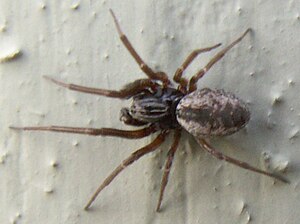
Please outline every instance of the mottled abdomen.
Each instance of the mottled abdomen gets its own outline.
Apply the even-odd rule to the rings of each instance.
[[[250,118],[250,113],[245,103],[234,95],[230,93],[227,93],[222,90],[213,90],[206,88],[191,93],[182,98],[177,106],[176,111],[177,119],[180,125],[193,135],[197,137],[222,136],[231,134],[241,129],[246,125]]]

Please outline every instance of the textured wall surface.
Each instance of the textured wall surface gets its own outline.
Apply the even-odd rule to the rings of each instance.
[[[1,107],[0,126],[0,223],[86,223],[229,223],[279,223],[294,224],[299,223],[300,191],[300,142],[299,138],[300,122],[300,62],[300,1],[261,0],[247,1],[206,0],[170,1],[139,0],[131,1],[95,1],[1,0],[0,5],[0,103]],[[138,141],[67,134],[10,131],[9,126],[42,125],[50,124],[89,127],[106,127],[127,128],[118,121],[120,108],[130,102],[90,95],[66,90],[47,81],[41,77],[47,75],[66,81],[87,86],[118,89],[128,82],[144,76],[119,40],[113,21],[109,13],[109,7],[114,10],[124,31],[145,61],[153,68],[167,72],[170,78],[190,51],[196,48],[206,47],[221,42],[226,45],[250,26],[254,30],[198,83],[198,87],[222,88],[237,95],[248,103],[252,114],[249,125],[242,131],[226,138],[212,140],[212,144],[222,152],[261,168],[283,173],[292,183],[283,184],[264,176],[247,171],[213,158],[202,150],[191,136],[185,133],[176,156],[160,214],[155,212],[165,155],[171,141],[167,141],[158,151],[147,156],[128,168],[107,188],[103,191],[89,212],[83,210],[84,205],[102,180],[128,155],[136,149],[150,142],[150,137]],[[208,61],[214,52],[199,57],[187,71],[185,75],[189,77]]]

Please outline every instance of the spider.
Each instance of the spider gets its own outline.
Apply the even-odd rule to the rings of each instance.
[[[101,184],[85,206],[85,211],[90,207],[100,192],[107,186],[127,167],[145,155],[156,150],[165,140],[168,135],[172,132],[174,133],[173,142],[167,154],[156,211],[160,209],[173,160],[181,137],[181,133],[183,129],[192,134],[201,147],[207,152],[218,159],[223,160],[243,168],[249,170],[277,179],[283,182],[289,182],[284,178],[277,175],[254,167],[246,163],[225,155],[215,149],[206,139],[215,136],[223,136],[233,134],[245,126],[248,122],[250,118],[250,113],[245,103],[234,95],[220,90],[212,90],[208,88],[197,90],[197,83],[211,68],[218,61],[232,48],[240,42],[251,30],[249,27],[242,35],[222,50],[217,53],[212,59],[189,80],[182,77],[184,72],[187,68],[199,54],[213,50],[222,45],[220,43],[213,46],[192,51],[177,70],[174,75],[173,80],[178,84],[178,88],[173,88],[167,74],[161,71],[155,73],[142,59],[136,51],[122,30],[113,11],[110,9],[119,37],[126,48],[137,63],[142,71],[146,74],[147,78],[143,79],[139,79],[127,85],[119,91],[86,87],[62,82],[45,75],[46,79],[58,85],[71,90],[87,93],[122,99],[132,99],[132,104],[130,108],[122,108],[121,113],[120,120],[127,125],[137,126],[144,126],[143,128],[135,130],[122,130],[110,128],[89,128],[58,126],[30,127],[11,127],[12,129],[23,130],[60,132],[81,134],[97,136],[111,136],[130,139],[139,139],[158,132],[158,136],[149,144],[135,151],[120,164],[111,173]]]

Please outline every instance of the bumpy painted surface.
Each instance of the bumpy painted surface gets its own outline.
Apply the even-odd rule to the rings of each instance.
[[[26,223],[34,224],[115,223],[178,224],[187,223],[208,224],[212,223],[225,224],[239,223],[264,224],[298,224],[300,203],[300,103],[299,91],[300,87],[300,2],[296,0],[283,1],[279,0],[187,0],[162,1],[148,0],[63,1],[59,0],[0,0],[0,109],[0,223]],[[222,41],[223,47],[250,26],[254,31],[218,63],[209,72],[198,84],[199,88],[223,89],[234,93],[249,104],[251,119],[246,128],[233,135],[212,141],[213,145],[226,154],[248,162],[259,167],[284,171],[292,184],[284,185],[216,160],[202,151],[193,139],[185,135],[174,161],[166,195],[165,206],[158,215],[154,210],[158,195],[163,164],[168,143],[161,147],[161,153],[149,155],[123,173],[101,196],[90,213],[82,209],[97,184],[132,151],[148,143],[149,139],[137,141],[51,133],[20,133],[8,129],[10,125],[36,125],[61,124],[73,126],[126,128],[119,121],[120,108],[127,106],[129,102],[76,93],[62,89],[44,80],[42,76],[47,75],[78,84],[95,87],[119,89],[126,84],[144,76],[119,40],[108,8],[113,9],[128,37],[146,62],[155,69],[167,72],[170,78],[192,49],[210,46]],[[216,51],[200,56],[186,72],[183,77],[191,77]]]
[[[178,122],[190,133],[196,137],[224,136],[229,135],[243,128],[248,122],[250,118],[250,113],[245,103],[234,95],[221,90],[213,90],[206,88],[194,92],[182,98],[177,107],[176,112]]]

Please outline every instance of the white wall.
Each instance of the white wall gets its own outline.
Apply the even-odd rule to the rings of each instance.
[[[260,0],[250,1],[203,0],[173,1],[151,1],[147,0],[125,1],[33,1],[1,0],[0,5],[0,78],[1,91],[0,142],[0,223],[195,223],[298,223],[299,200],[300,154],[299,148],[300,84],[300,6],[299,1]],[[164,160],[170,141],[162,146],[159,151],[145,157],[122,173],[108,188],[103,191],[89,212],[84,212],[83,207],[92,193],[113,168],[134,150],[150,142],[151,137],[137,141],[52,133],[19,132],[8,129],[9,125],[46,125],[50,124],[88,127],[107,127],[126,128],[118,120],[120,108],[130,102],[111,99],[69,91],[44,80],[42,76],[47,75],[71,82],[88,86],[116,89],[138,78],[145,77],[118,39],[116,30],[109,12],[109,7],[114,10],[125,32],[143,58],[154,68],[166,71],[171,76],[191,50],[221,42],[225,45],[242,33],[249,26],[255,31],[236,47],[199,82],[199,87],[223,88],[234,93],[248,102],[252,113],[250,122],[246,129],[234,135],[213,141],[214,146],[226,153],[263,169],[287,170],[284,175],[290,179],[291,185],[278,183],[267,177],[253,173],[215,159],[200,149],[189,135],[185,134],[175,160],[169,183],[167,187],[161,213],[155,212]],[[185,75],[190,76],[213,55],[208,54],[199,58]]]

